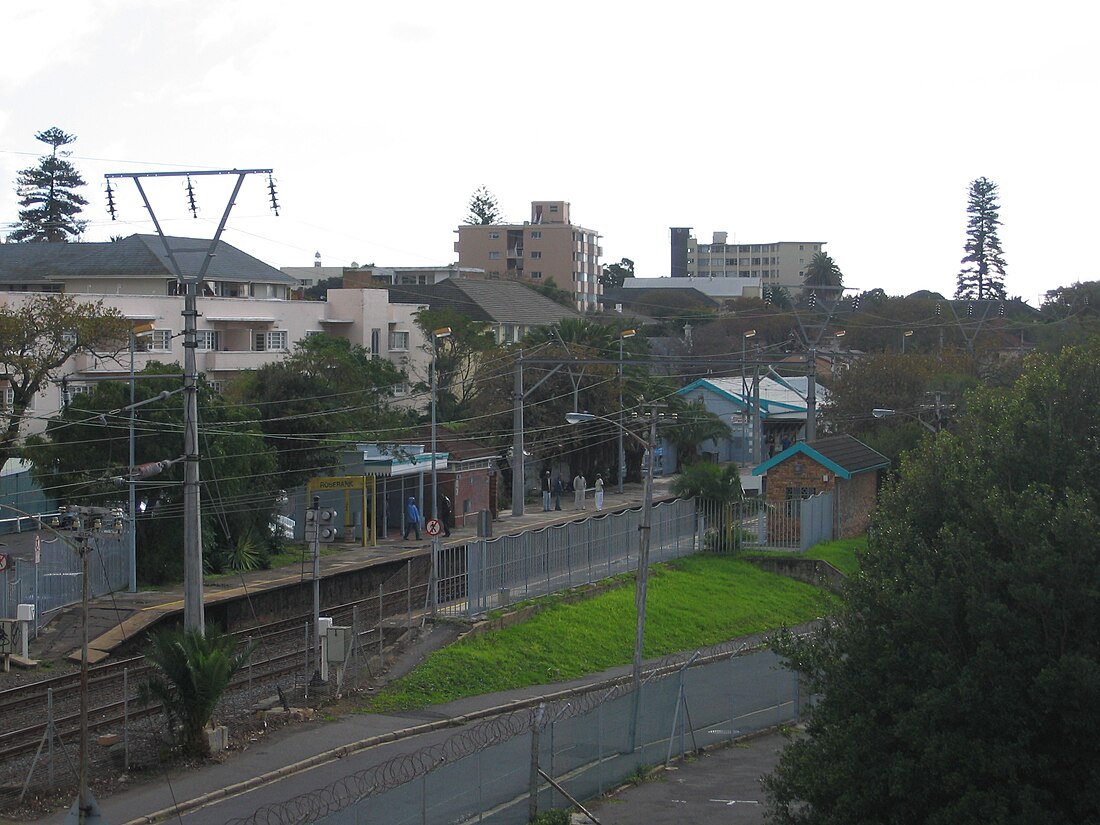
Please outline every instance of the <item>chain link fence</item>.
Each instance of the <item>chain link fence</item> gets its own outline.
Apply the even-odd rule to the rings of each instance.
[[[561,791],[580,801],[598,796],[644,769],[714,745],[733,742],[737,737],[799,719],[801,698],[797,677],[782,668],[775,654],[760,650],[727,652],[700,656],[651,672],[643,684],[637,715],[632,692],[624,684],[598,686],[585,693],[558,697],[469,726],[446,740],[357,771],[312,792],[257,809],[250,817],[230,821],[230,825],[279,825],[313,823],[328,825],[428,825],[432,823],[485,823],[511,825],[527,822],[534,812],[571,805]]]

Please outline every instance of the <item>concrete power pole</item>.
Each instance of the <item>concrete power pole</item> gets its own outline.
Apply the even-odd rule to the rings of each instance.
[[[183,380],[184,402],[184,629],[205,632],[202,566],[198,418],[198,375],[196,359],[197,337],[197,288],[204,280],[233,206],[246,176],[250,174],[268,174],[271,206],[278,215],[271,169],[179,172],[117,173],[104,175],[108,182],[108,200],[112,221],[116,218],[109,180],[127,177],[133,180],[150,215],[178,281],[184,292],[184,376]],[[141,182],[145,178],[172,177],[196,177],[210,175],[237,175],[236,182],[210,246],[197,272],[184,272],[175,256],[179,250],[170,245]],[[190,208],[195,209],[193,199]]]

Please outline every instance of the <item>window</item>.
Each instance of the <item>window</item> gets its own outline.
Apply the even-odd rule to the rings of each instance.
[[[532,271],[529,276],[533,279],[542,279],[542,271]]]
[[[254,333],[254,351],[278,351],[287,349],[288,336],[286,331],[272,331],[268,332],[258,332]]]
[[[490,251],[488,255],[490,260],[496,260],[500,259],[500,251]]]
[[[488,233],[488,238],[491,240],[500,240],[500,233],[497,231],[492,231]]]
[[[553,213],[558,211],[558,206],[555,204],[553,204],[549,206],[549,212]]]
[[[402,350],[407,351],[409,346],[409,332],[405,331],[390,331],[389,350]]]
[[[392,390],[394,396],[399,397],[408,395],[409,391],[409,385],[406,383],[401,383],[393,385]]]
[[[215,381],[207,380],[208,385],[214,393],[222,394],[224,387],[224,382],[220,381]]]
[[[5,412],[11,409],[14,403],[14,391],[12,387],[6,387],[2,390],[0,390],[0,412]]]
[[[799,251],[804,251],[804,246],[805,245],[801,244],[799,246]]]
[[[216,351],[220,349],[220,332],[215,330],[200,330],[196,332],[196,342],[198,350],[212,351]]]
[[[147,346],[149,351],[166,352],[171,352],[171,347],[172,333],[170,329],[154,329],[149,337]]]
[[[381,339],[381,328],[372,328],[370,336],[370,350],[372,359],[377,359],[380,357]]]
[[[542,239],[542,234],[540,230],[532,230],[529,237],[533,240]]]
[[[542,259],[542,251],[530,251],[530,258],[535,259]]]

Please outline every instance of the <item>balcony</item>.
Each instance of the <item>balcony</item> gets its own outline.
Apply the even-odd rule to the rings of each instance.
[[[517,246],[519,247],[510,248],[507,253],[507,258],[523,258],[524,252],[524,248],[521,246]]]
[[[199,370],[205,372],[234,372],[257,369],[265,364],[275,361],[282,360],[286,353],[279,350],[269,350],[267,351],[214,351],[198,352],[196,362]]]

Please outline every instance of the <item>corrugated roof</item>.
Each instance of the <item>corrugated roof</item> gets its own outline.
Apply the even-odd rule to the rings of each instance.
[[[0,283],[55,283],[77,278],[104,279],[135,278],[162,278],[173,279],[177,276],[157,235],[134,235],[118,241],[89,243],[20,243],[0,245]],[[207,280],[295,285],[298,280],[223,241],[219,241],[206,274]],[[210,240],[168,236],[168,242],[185,277],[197,275],[210,247]]]
[[[839,476],[846,479],[854,475],[874,470],[888,468],[890,460],[851,435],[845,434],[816,440],[812,442],[797,442],[775,456],[752,469],[753,476],[760,475],[795,455],[801,454],[809,457],[830,469]]]
[[[889,459],[849,434],[843,434],[808,442],[808,446],[821,455],[832,461],[853,475],[873,469],[886,468],[890,463]]]

